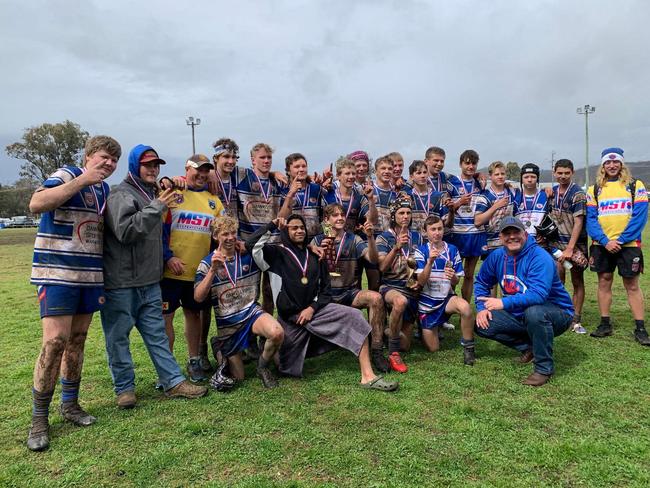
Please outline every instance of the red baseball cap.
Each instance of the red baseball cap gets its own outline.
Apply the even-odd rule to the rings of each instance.
[[[160,158],[159,157],[155,150],[151,149],[146,151],[141,155],[139,162],[140,164],[145,163],[156,161],[160,164],[167,164],[165,163],[167,162]]]

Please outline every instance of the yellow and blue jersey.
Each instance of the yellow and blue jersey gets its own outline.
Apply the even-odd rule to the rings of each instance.
[[[641,247],[641,235],[648,218],[648,198],[646,189],[640,180],[636,180],[634,190],[634,204],[632,204],[632,194],[627,186],[617,180],[606,182],[603,186],[598,188],[598,202],[594,195],[594,186],[589,187],[587,194],[587,232],[595,244],[606,245],[608,241],[613,240],[625,247]]]
[[[164,272],[164,277],[184,281],[194,281],[197,268],[203,257],[207,255],[210,250],[211,238],[211,224],[214,218],[224,214],[224,208],[219,199],[204,189],[200,190],[186,189],[180,192],[181,197],[180,202],[176,207],[168,209],[164,217],[163,230],[163,250],[165,263],[172,257],[179,257],[185,264],[185,272],[181,275],[175,275],[167,268]]]

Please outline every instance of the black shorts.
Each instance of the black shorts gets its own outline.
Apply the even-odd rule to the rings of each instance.
[[[643,272],[643,257],[642,250],[637,247],[624,247],[617,253],[611,253],[606,250],[604,246],[592,244],[590,248],[590,258],[589,260],[590,270],[599,273],[613,273],[616,268],[618,268],[618,274],[622,277],[629,278],[637,276]]]
[[[199,303],[194,300],[194,282],[174,279],[170,278],[163,278],[160,284],[161,288],[163,307],[163,315],[174,313],[180,306],[187,309],[195,311],[200,311],[206,308],[210,309],[210,300]]]

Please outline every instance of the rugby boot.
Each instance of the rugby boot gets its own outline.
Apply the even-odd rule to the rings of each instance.
[[[268,367],[257,367],[257,375],[261,380],[264,387],[270,389],[275,388],[279,386],[279,382],[278,381]]]
[[[464,364],[467,365],[473,366],[475,363],[475,347],[473,346],[464,346],[463,357]]]
[[[394,371],[401,373],[407,373],[408,369],[407,365],[403,361],[399,353],[400,352],[394,352],[390,354],[388,361],[389,361],[390,367]]]
[[[97,419],[83,410],[77,401],[73,401],[69,402],[63,402],[60,406],[60,413],[65,420],[72,423],[77,426],[86,427],[95,423]]]
[[[600,338],[602,338],[613,335],[613,329],[611,325],[612,324],[605,324],[601,323],[597,328],[597,329],[590,334],[591,337]]]
[[[645,328],[641,328],[643,329],[636,329],[634,333],[635,340],[640,344],[644,346],[650,346],[650,338]]]
[[[379,348],[371,350],[371,356],[372,364],[375,370],[382,373],[386,373],[390,371],[390,365],[388,361],[385,357],[383,353],[383,349]]]
[[[48,449],[49,445],[49,425],[47,417],[33,417],[26,444],[31,451],[39,452]]]
[[[199,356],[194,358],[190,358],[187,364],[187,371],[189,378],[189,380],[195,383],[205,381],[207,378],[200,364],[200,360]]]

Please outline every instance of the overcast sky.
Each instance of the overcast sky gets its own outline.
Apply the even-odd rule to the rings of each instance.
[[[447,151],[447,170],[456,173],[459,153],[470,147],[479,151],[482,166],[496,159],[549,165],[552,152],[584,165],[584,117],[576,116],[576,108],[587,103],[597,107],[590,121],[590,161],[595,162],[604,146],[621,145],[628,161],[650,159],[650,65],[648,61],[650,1],[405,1],[213,1],[171,2],[0,0],[0,56],[2,60],[0,136],[1,148],[20,139],[24,128],[47,122],[74,121],[92,134],[110,134],[122,144],[124,154],[112,182],[125,176],[127,152],[138,143],[152,144],[169,163],[164,172],[180,174],[185,159],[191,154],[191,134],[184,117],[194,115],[203,121],[196,131],[197,151],[210,154],[212,142],[222,136],[234,137],[242,149],[241,164],[249,164],[248,151],[255,142],[267,142],[275,148],[274,166],[281,170],[288,152],[305,153],[312,169],[321,169],[339,155],[363,148],[374,158],[391,151],[400,151],[408,162],[422,157],[427,146],[440,145]],[[14,182],[21,162],[9,158],[3,150],[0,156],[0,183]]]

